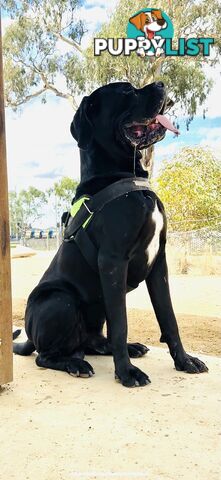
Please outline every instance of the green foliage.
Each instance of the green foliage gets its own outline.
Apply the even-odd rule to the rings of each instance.
[[[78,182],[68,177],[63,177],[59,182],[55,182],[52,188],[48,190],[47,194],[48,192],[49,197],[53,198],[53,202],[57,212],[57,217],[59,218],[63,212],[64,211],[68,210],[69,212],[70,208],[71,202],[75,194],[76,188],[78,184]]]
[[[47,203],[47,198],[45,193],[39,190],[34,187],[30,186],[27,190],[23,190],[18,193],[15,191],[10,191],[9,194],[10,224],[11,233],[15,235],[19,232],[25,235],[25,232],[31,224],[42,216],[42,206]]]
[[[65,60],[63,64],[63,75],[65,76],[67,88],[71,95],[80,94],[87,89],[87,77],[86,66],[85,62],[79,60],[79,56],[72,53],[66,54]]]
[[[18,193],[15,191],[9,191],[10,226],[11,234],[16,236],[20,234],[24,237],[27,229],[31,227],[32,223],[42,217],[42,206],[48,203],[51,203],[56,213],[57,220],[58,222],[63,211],[70,210],[70,205],[75,193],[78,182],[68,177],[63,177],[59,182],[55,182],[52,188],[45,193],[31,186],[26,190],[22,190]]]
[[[79,67],[81,50],[80,44],[82,37],[86,31],[83,22],[76,20],[75,15],[77,9],[81,4],[81,0],[53,0],[49,2],[45,0],[38,1],[32,0],[20,2],[4,0],[3,7],[8,8],[15,21],[7,28],[3,39],[4,53],[4,70],[5,82],[6,104],[15,108],[34,97],[50,90],[57,95],[70,101],[73,107],[77,108],[74,95],[79,92],[78,81],[80,82],[80,88],[82,88],[82,68]],[[59,46],[59,42],[63,42],[66,47],[63,54]],[[70,57],[75,67],[70,69]],[[70,76],[72,76],[72,81],[70,89]],[[71,56],[68,50],[72,50]]]
[[[211,219],[209,225],[214,226],[218,223],[215,217],[221,217],[221,192],[220,188],[221,182],[221,165],[215,157],[210,149],[201,147],[185,147],[170,161],[164,162],[159,175],[156,181],[156,191],[165,206],[167,214],[170,230],[179,231],[196,229],[208,225],[208,219]]]
[[[175,102],[179,102],[184,113],[191,119],[196,112],[197,106],[203,103],[211,88],[212,81],[207,79],[203,67],[206,63],[213,65],[218,61],[221,27],[217,20],[221,13],[221,6],[219,0],[200,0],[196,2],[188,0],[173,0],[168,6],[168,0],[158,0],[157,7],[168,13],[173,22],[175,31],[174,41],[176,46],[177,38],[181,36],[187,38],[193,36],[215,36],[217,46],[213,60],[208,57],[162,57],[158,58],[152,57],[140,59],[134,51],[129,58],[123,55],[116,57],[112,56],[107,52],[102,52],[101,56],[94,58],[93,45],[88,48],[87,57],[90,68],[86,69],[91,87],[117,80],[129,81],[138,88],[154,81],[163,80],[168,88],[168,92]],[[102,26],[96,37],[101,38],[117,38],[126,37],[126,25],[130,17],[145,6],[143,0],[138,0],[135,5],[134,0],[120,0],[116,10],[108,23]]]
[[[68,177],[63,177],[59,182],[55,182],[54,187],[54,191],[56,196],[62,201],[66,203],[67,208],[70,207],[70,204],[73,197],[75,193],[78,182]]]
[[[7,30],[4,39],[5,84],[6,98],[6,104],[16,108],[36,96],[43,94],[42,101],[46,102],[45,92],[49,91],[71,102],[73,109],[77,108],[76,95],[85,91],[89,92],[96,87],[112,81],[120,80],[129,81],[137,87],[142,87],[146,84],[158,80],[162,80],[167,84],[169,94],[182,109],[183,113],[187,115],[187,127],[197,111],[197,107],[203,103],[211,88],[212,81],[206,77],[204,66],[206,63],[212,66],[217,63],[221,45],[221,25],[220,21],[221,7],[219,0],[174,0],[170,2],[166,0],[158,0],[157,7],[168,13],[173,22],[175,30],[175,47],[178,37],[211,36],[215,38],[216,46],[213,57],[154,57],[141,59],[134,53],[129,57],[124,56],[114,57],[104,51],[100,57],[94,57],[93,41],[87,50],[83,52],[80,46],[81,39],[86,31],[86,25],[80,20],[76,20],[76,11],[82,4],[81,0],[27,0],[21,2],[17,0],[2,0],[2,4],[11,14],[15,21]],[[137,11],[145,6],[143,0],[119,0],[116,10],[110,19],[95,36],[100,37],[126,37],[126,26],[129,19]],[[68,50],[61,54],[61,42],[66,45]]]

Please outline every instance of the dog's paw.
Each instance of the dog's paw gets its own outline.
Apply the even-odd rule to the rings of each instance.
[[[122,374],[115,372],[115,379],[120,382],[123,386],[128,387],[140,387],[148,385],[151,382],[149,378],[146,374],[136,367],[132,365],[130,365],[130,366],[126,372]]]
[[[145,345],[138,343],[128,343],[127,345],[128,349],[128,353],[131,358],[137,358],[142,356],[146,354],[149,350]]]
[[[69,374],[76,377],[81,377],[86,378],[91,377],[94,375],[94,371],[92,366],[86,361],[81,359],[75,358],[73,358],[67,362],[66,369]]]
[[[183,371],[187,373],[196,374],[201,373],[208,372],[208,368],[205,364],[205,363],[195,357],[193,357],[187,354],[185,354],[185,356],[182,361],[175,361],[175,366],[176,370],[181,371]]]

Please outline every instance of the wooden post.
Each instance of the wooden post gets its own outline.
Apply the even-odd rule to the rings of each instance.
[[[8,198],[7,167],[6,158],[5,121],[4,102],[3,72],[2,57],[1,13],[0,11],[0,386],[13,380],[12,343],[12,315],[11,282],[10,253],[9,219]]]

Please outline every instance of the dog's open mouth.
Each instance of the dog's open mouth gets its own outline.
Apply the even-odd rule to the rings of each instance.
[[[125,135],[132,145],[136,145],[138,149],[145,148],[154,143],[160,140],[164,137],[167,130],[171,131],[177,135],[179,134],[179,132],[165,115],[159,114],[152,120],[147,121],[144,123],[133,122],[130,124],[126,124],[124,128]]]

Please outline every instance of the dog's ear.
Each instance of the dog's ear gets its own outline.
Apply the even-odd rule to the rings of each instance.
[[[71,133],[74,138],[78,143],[78,146],[80,149],[87,150],[92,140],[92,124],[89,115],[90,101],[88,96],[85,96],[82,101],[78,109],[75,114],[72,122],[70,127]]]
[[[145,24],[146,18],[146,14],[143,12],[140,13],[130,18],[129,21],[131,23],[139,30],[143,31],[143,28]]]

